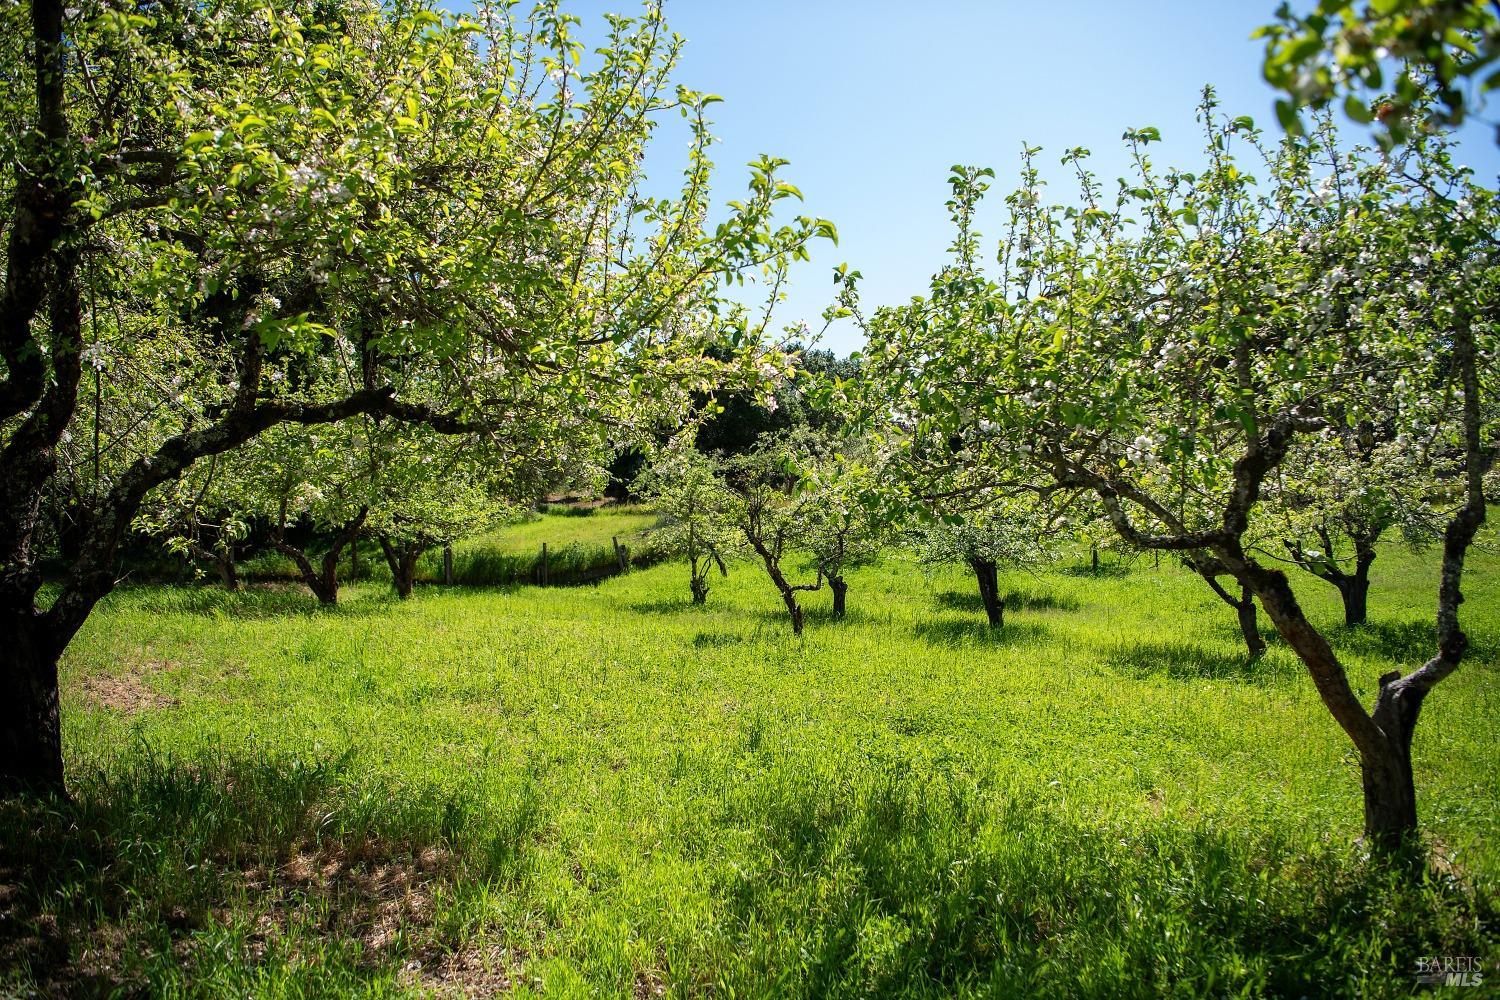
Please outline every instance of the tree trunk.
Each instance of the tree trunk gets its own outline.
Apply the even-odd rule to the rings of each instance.
[[[393,581],[398,597],[404,600],[410,596],[414,588],[414,566],[406,560],[402,560],[396,571],[393,572]]]
[[[1250,659],[1256,659],[1268,649],[1258,629],[1254,590],[1248,584],[1241,582],[1239,599],[1235,599],[1218,581],[1218,575],[1226,572],[1225,567],[1218,560],[1206,553],[1198,552],[1184,558],[1185,564],[1197,572],[1214,593],[1225,603],[1236,610],[1239,625]]]
[[[45,641],[35,614],[27,609],[6,611],[0,619],[6,635],[4,668],[0,672],[0,794],[9,795],[19,792],[66,795],[61,747],[58,680],[58,659],[54,644]]]
[[[284,513],[272,537],[273,547],[292,559],[305,583],[321,605],[328,606],[336,605],[338,594],[338,564],[344,547],[354,539],[363,526],[368,514],[368,508],[362,508],[351,521],[347,523],[321,561],[320,569],[316,569],[305,552],[287,543],[284,538]]]
[[[1387,852],[1397,851],[1411,844],[1418,827],[1415,791],[1410,754],[1410,732],[1403,741],[1394,738],[1385,752],[1378,754],[1363,753],[1359,756],[1364,800],[1364,832],[1367,843],[1373,848]]]
[[[707,582],[708,562],[704,559],[704,563],[700,569],[698,561],[694,560],[691,565],[691,573],[690,586],[693,605],[706,605],[706,598],[710,588]]]
[[[233,592],[240,590],[240,582],[234,557],[230,554],[223,554],[216,561],[221,581],[226,590]]]
[[[994,560],[978,558],[970,558],[969,563],[976,576],[980,594],[990,627],[997,629],[1003,627],[1003,603],[998,590],[998,566]]]
[[[1410,748],[1425,692],[1402,683],[1399,671],[1381,677],[1380,690],[1372,717],[1384,738],[1360,754],[1360,761],[1364,800],[1365,836],[1371,847],[1393,852],[1411,844],[1418,827],[1415,789]]]
[[[1420,671],[1405,679],[1396,671],[1382,677],[1374,711],[1366,714],[1330,645],[1305,617],[1283,573],[1251,567],[1256,592],[1279,632],[1305,664],[1326,707],[1354,743],[1359,756],[1364,798],[1365,836],[1372,849],[1391,850],[1409,844],[1417,829],[1416,801],[1409,747],[1427,688],[1412,681]]]
[[[1356,537],[1356,564],[1354,573],[1344,577],[1339,588],[1343,601],[1346,626],[1352,627],[1365,624],[1367,620],[1368,595],[1370,584],[1370,570],[1376,556],[1372,541]]]
[[[1241,584],[1241,599],[1235,606],[1242,635],[1251,659],[1259,657],[1265,653],[1267,646],[1258,629],[1257,610],[1253,592],[1248,586]]]
[[[792,625],[793,634],[800,637],[803,633],[804,623],[803,611],[793,594],[786,592],[782,596],[787,607]]]
[[[1322,562],[1308,559],[1298,545],[1288,542],[1286,546],[1299,566],[1337,589],[1342,601],[1346,628],[1366,624],[1370,569],[1376,557],[1375,544],[1383,528],[1376,527],[1360,532],[1351,531],[1355,552],[1355,567],[1353,572],[1345,572],[1330,559]],[[1319,530],[1319,537],[1331,554],[1333,542],[1330,532]]]
[[[305,582],[321,606],[336,606],[339,588],[336,571],[329,573],[316,573],[309,577],[305,577]]]
[[[829,582],[833,597],[832,610],[831,614],[834,619],[843,619],[846,614],[846,599],[848,588],[847,582],[840,576],[833,576],[829,578]]]
[[[794,634],[799,636],[803,633],[804,615],[796,596],[796,591],[781,572],[778,559],[759,537],[746,532],[747,536],[756,552],[760,555],[768,574],[779,592],[788,611]]]
[[[1369,582],[1368,577],[1349,576],[1339,588],[1343,602],[1345,626],[1352,627],[1367,623],[1367,605]]]
[[[392,542],[387,535],[380,534],[378,540],[392,574],[393,585],[399,597],[404,600],[409,597],[414,588],[416,565],[427,546],[417,542]]]

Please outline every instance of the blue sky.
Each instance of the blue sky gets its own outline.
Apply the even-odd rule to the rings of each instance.
[[[745,163],[763,152],[792,160],[784,175],[806,195],[805,210],[836,222],[841,244],[816,247],[812,264],[802,266],[778,318],[785,323],[805,319],[815,328],[832,292],[830,267],[843,260],[863,272],[866,305],[898,302],[922,291],[951,237],[944,207],[948,167],[956,162],[992,166],[999,175],[991,196],[996,205],[1011,185],[1022,141],[1042,146],[1054,196],[1069,191],[1056,158],[1069,146],[1091,148],[1095,170],[1107,180],[1127,171],[1120,135],[1127,127],[1157,126],[1165,142],[1152,147],[1155,163],[1191,166],[1201,161],[1194,111],[1203,84],[1216,86],[1225,111],[1274,127],[1272,95],[1260,78],[1261,43],[1249,39],[1254,28],[1270,19],[1278,0],[930,0],[924,4],[883,0],[666,0],[668,21],[688,42],[678,79],[726,98],[714,108],[718,195],[727,199],[742,189]],[[1492,182],[1500,170],[1492,129],[1476,124],[1465,131],[1463,160]],[[571,6],[590,25],[600,10],[631,11],[632,1],[586,0]],[[653,165],[670,179],[680,169],[682,149],[665,141]],[[847,325],[832,332],[824,345],[844,354],[861,346],[857,331]]]

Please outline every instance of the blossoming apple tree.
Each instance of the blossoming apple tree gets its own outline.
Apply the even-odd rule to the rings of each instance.
[[[57,659],[116,580],[116,553],[147,497],[203,460],[231,452],[277,425],[324,425],[364,414],[459,433],[537,441],[565,422],[628,423],[637,409],[669,410],[700,390],[779,363],[760,347],[761,313],[719,304],[719,283],[781,270],[831,225],[773,214],[798,192],[775,176],[781,161],[757,161],[747,196],[711,213],[710,96],[672,82],[680,45],[653,4],[635,18],[614,18],[591,49],[575,17],[545,0],[526,17],[507,4],[461,19],[415,5],[248,3],[121,8],[94,0],[30,0],[0,8],[0,232],[6,244],[0,323],[0,627],[9,638],[0,670],[0,788],[62,791]],[[46,599],[36,561],[42,496],[64,491],[59,448],[88,426],[90,352],[171,390],[170,400],[97,398],[153,415],[90,480],[74,533],[77,554]],[[667,116],[682,116],[692,138],[678,194],[645,194],[646,145]],[[354,362],[345,381],[306,377],[306,367],[341,339]],[[729,344],[728,362],[707,354]]]
[[[925,434],[958,433],[979,421],[991,430],[968,449],[976,479],[1044,495],[1083,491],[1098,498],[1119,535],[1136,547],[1211,557],[1217,569],[1253,593],[1286,643],[1300,657],[1323,703],[1360,756],[1366,837],[1382,847],[1404,842],[1418,825],[1410,749],[1420,711],[1432,690],[1461,664],[1469,643],[1460,621],[1464,562],[1486,513],[1485,477],[1496,456],[1495,388],[1500,279],[1496,197],[1454,164],[1441,136],[1420,136],[1390,157],[1344,146],[1329,125],[1271,146],[1249,119],[1220,116],[1210,93],[1203,107],[1207,163],[1201,171],[1159,170],[1148,154],[1154,128],[1126,133],[1137,172],[1109,194],[1086,168],[1085,150],[1067,152],[1081,182],[1074,205],[1049,205],[1033,170],[1007,201],[1009,223],[993,278],[977,268],[977,240],[968,225],[981,195],[984,172],[960,168],[952,178],[959,231],[952,263],[936,276],[928,297],[871,318],[870,375]],[[1252,525],[1274,477],[1298,443],[1336,426],[1358,426],[1399,383],[1442,422],[1428,432],[1462,472],[1452,480],[1433,479],[1430,502],[1444,523],[1434,648],[1428,661],[1380,678],[1369,708],[1322,629],[1306,616],[1283,569],[1258,544]],[[1433,248],[1425,261],[1414,261],[1413,247]]]

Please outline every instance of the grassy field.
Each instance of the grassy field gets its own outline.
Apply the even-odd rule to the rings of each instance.
[[[988,633],[969,578],[892,558],[853,576],[848,622],[826,621],[827,593],[811,595],[808,635],[793,640],[771,586],[747,563],[715,583],[706,609],[690,607],[685,568],[663,564],[587,588],[423,589],[403,604],[373,582],[352,587],[339,608],[319,612],[295,589],[124,588],[91,621],[64,661],[65,739],[77,805],[0,809],[0,995],[133,992],[167,996],[490,995],[952,996],[1407,996],[1419,956],[1474,955],[1495,970],[1500,869],[1500,558],[1478,554],[1467,591],[1477,654],[1430,698],[1417,734],[1416,770],[1434,866],[1423,882],[1405,883],[1360,856],[1358,775],[1352,752],[1286,648],[1247,664],[1227,610],[1190,574],[1144,562],[1095,577],[1069,567],[1007,577],[1007,628]],[[1376,563],[1371,626],[1336,639],[1367,702],[1382,671],[1416,663],[1430,646],[1433,562],[1391,549]],[[1332,589],[1309,579],[1298,587],[1321,622],[1338,620]]]

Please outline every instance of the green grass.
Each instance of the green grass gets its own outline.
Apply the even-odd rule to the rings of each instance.
[[[548,545],[547,581],[562,584],[591,582],[615,573],[618,565],[613,543],[614,538],[630,550],[633,562],[644,563],[654,559],[647,532],[656,522],[656,514],[642,507],[570,508],[553,506],[541,516],[462,542],[454,547],[454,581],[466,585],[496,585],[539,582],[542,544]],[[430,552],[419,565],[419,577],[429,582],[441,579],[440,553]]]
[[[1358,777],[1352,752],[1285,647],[1247,665],[1230,614],[1191,574],[1146,563],[1093,579],[1072,569],[1010,577],[1006,630],[984,629],[968,577],[892,559],[853,576],[848,622],[826,620],[827,593],[813,595],[806,638],[792,639],[773,590],[748,563],[716,581],[706,609],[689,606],[685,567],[663,564],[583,589],[423,590],[403,604],[375,583],[355,585],[339,608],[321,612],[294,589],[137,588],[118,592],[82,632],[64,662],[65,740],[77,805],[0,809],[0,964],[10,989],[190,996],[423,995],[467,988],[477,995],[1000,996],[1406,996],[1418,956],[1475,955],[1494,970],[1499,866],[1500,558],[1474,559],[1465,611],[1476,654],[1430,698],[1417,733],[1415,760],[1424,825],[1440,861],[1423,880],[1408,883],[1360,855]],[[1433,562],[1392,549],[1376,563],[1370,628],[1334,637],[1367,701],[1382,671],[1418,662],[1430,644]],[[1298,590],[1319,622],[1338,621],[1332,588],[1307,579]]]
[[[577,545],[609,547],[611,536],[618,536],[623,544],[638,543],[642,533],[656,523],[656,514],[647,508],[633,506],[594,509],[560,508],[531,520],[508,526],[455,547],[456,556],[467,549],[488,549],[512,555],[533,555],[544,542],[556,549]]]

